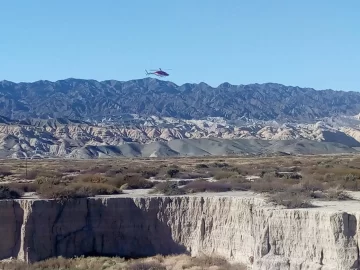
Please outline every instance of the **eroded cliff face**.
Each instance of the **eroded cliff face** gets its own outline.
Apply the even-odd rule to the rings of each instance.
[[[358,262],[359,215],[346,213],[342,211],[322,211],[315,209],[284,210],[267,205],[262,199],[218,196],[184,196],[186,197],[104,198],[96,198],[82,199],[62,204],[51,200],[20,200],[0,202],[0,259],[15,258],[32,262],[55,256],[71,256],[87,254],[91,255],[150,256],[158,254],[187,253],[194,255],[202,253],[222,255],[231,260],[245,263],[255,269],[317,269],[326,270],[359,269]]]

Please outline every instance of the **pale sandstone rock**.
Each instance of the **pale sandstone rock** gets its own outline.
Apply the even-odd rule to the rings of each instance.
[[[68,140],[76,146],[91,145],[118,145],[122,144],[124,140],[130,139],[135,142],[144,143],[148,143],[156,141],[167,141],[185,138],[193,139],[198,138],[222,138],[226,139],[249,138],[253,138],[271,140],[276,140],[297,139],[301,138],[319,141],[340,142],[350,146],[357,146],[360,141],[360,129],[358,124],[335,124],[319,122],[312,124],[296,124],[272,125],[264,123],[259,123],[252,126],[247,125],[243,126],[239,126],[227,123],[225,120],[218,119],[214,122],[203,120],[187,120],[164,118],[161,121],[154,117],[154,121],[148,125],[144,123],[133,126],[119,125],[111,125],[99,126],[83,124],[71,124],[50,126],[46,124],[34,126],[22,125],[8,125],[0,124],[0,149],[4,144],[6,148],[14,150],[20,147],[26,149],[30,147],[42,149],[59,156],[71,152],[70,147],[66,146],[64,140]]]
[[[28,200],[0,201],[0,260],[12,257],[32,262],[59,255],[68,256],[87,254],[95,254],[129,256],[152,256],[157,254],[188,253],[192,255],[205,254],[209,255],[214,254],[223,256],[231,261],[246,263],[254,269],[278,269],[295,270],[310,269],[333,270],[358,269],[359,214],[335,210],[303,209],[287,210],[268,205],[261,198],[221,196],[148,197],[88,198],[60,204],[52,200]]]

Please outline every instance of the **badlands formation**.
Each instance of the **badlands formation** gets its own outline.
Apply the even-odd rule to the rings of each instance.
[[[123,156],[130,157],[225,155],[233,154],[240,155],[247,155],[272,154],[282,152],[289,154],[327,154],[357,152],[357,148],[360,144],[360,122],[356,117],[323,119],[324,120],[311,124],[306,124],[267,122],[256,121],[237,122],[226,120],[222,118],[210,118],[203,120],[184,120],[172,118],[150,117],[140,117],[136,115],[129,115],[127,120],[119,123],[113,123],[108,120],[97,122],[74,121],[66,119],[51,119],[47,120],[35,119],[20,121],[3,120],[0,126],[0,156],[4,158],[21,158],[27,155],[28,157],[36,155],[43,157],[76,158],[97,158]]]

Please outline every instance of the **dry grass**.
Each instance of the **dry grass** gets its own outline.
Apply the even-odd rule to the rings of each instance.
[[[148,189],[153,187],[154,183],[147,180],[140,174],[135,173],[131,173],[131,174],[122,175],[118,175],[108,179],[108,183],[117,187],[121,187],[127,189]]]
[[[269,201],[278,205],[282,205],[289,209],[296,208],[308,208],[313,206],[310,202],[310,198],[308,197],[306,193],[291,191],[285,191],[281,192],[278,192],[270,195],[269,197]]]
[[[175,182],[165,181],[167,182],[162,182],[157,184],[154,186],[154,190],[151,191],[151,193],[161,193],[167,196],[177,195],[181,195],[185,194],[185,191],[183,189],[179,188],[179,184]]]
[[[4,178],[4,177],[12,175],[11,168],[7,166],[1,166],[0,169],[0,178]]]
[[[217,182],[209,182],[205,180],[198,180],[193,182],[189,183],[183,187],[186,193],[190,193],[209,192],[224,192],[232,190],[231,185],[232,184]]]
[[[113,186],[107,184],[101,183],[87,183],[83,183],[57,184],[51,184],[45,183],[40,185],[37,192],[41,198],[52,199],[66,200],[79,198],[90,197],[97,195],[107,195],[118,194],[122,193],[122,191]]]
[[[24,179],[32,180],[43,177],[47,177],[52,178],[61,177],[64,175],[61,172],[53,170],[49,170],[41,167],[37,167],[30,170],[21,175],[20,177]]]
[[[32,182],[12,182],[14,183],[3,184],[3,186],[6,186],[13,189],[19,190],[22,192],[20,193],[31,192],[36,192],[38,188],[38,186],[36,183]]]
[[[0,262],[0,269],[5,270],[63,270],[67,269],[80,270],[96,270],[100,269],[105,270],[116,270],[120,269],[125,270],[187,270],[196,269],[203,270],[212,268],[219,270],[245,270],[246,266],[239,264],[231,264],[224,259],[218,256],[204,256],[192,258],[186,255],[163,256],[158,255],[156,256],[147,258],[126,260],[122,258],[115,257],[111,258],[105,257],[79,257],[70,259],[66,259],[61,257],[49,259],[28,265],[22,262],[17,261],[7,262]]]
[[[343,190],[360,191],[360,157],[350,155],[348,156],[267,157],[246,158],[242,157],[225,157],[147,158],[124,158],[100,160],[32,160],[27,162],[28,178],[36,181],[32,183],[19,183],[25,174],[25,160],[5,160],[0,168],[0,180],[12,182],[7,186],[26,192],[39,191],[39,183],[45,179],[55,179],[64,185],[78,189],[78,185],[70,185],[71,183],[106,184],[122,190],[129,189],[150,189],[170,195],[184,194],[190,192],[215,192],[233,190],[243,191],[250,190],[255,192],[273,195],[280,192],[285,192],[296,188],[301,190],[301,195],[305,195],[309,198],[317,198],[333,200],[347,199]],[[180,185],[186,184],[183,188],[171,185],[160,185],[154,187],[156,183],[148,181],[151,176],[160,179],[180,178],[184,180]],[[201,182],[189,183],[185,179],[200,179],[212,176],[217,180],[217,184]],[[259,176],[260,178],[253,181],[246,180],[245,176]],[[336,193],[330,191],[335,189],[339,191]],[[103,193],[103,188],[98,189]],[[88,185],[86,190],[90,190]]]

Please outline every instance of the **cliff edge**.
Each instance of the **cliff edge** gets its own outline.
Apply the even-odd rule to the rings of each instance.
[[[208,255],[214,254],[221,255],[230,260],[245,263],[255,269],[311,269],[326,270],[359,269],[359,229],[360,211],[348,212],[336,207],[341,202],[329,202],[327,206],[304,209],[284,209],[267,204],[261,197],[247,196],[237,196],[222,194],[200,194],[179,197],[151,196],[142,197],[130,196],[97,197],[77,200],[60,203],[53,200],[27,199],[8,201],[0,201],[0,260],[12,258],[33,262],[54,256],[105,255],[128,257],[150,256],[158,254],[187,253],[194,255],[204,253]],[[347,202],[349,209],[360,209],[358,201]]]

